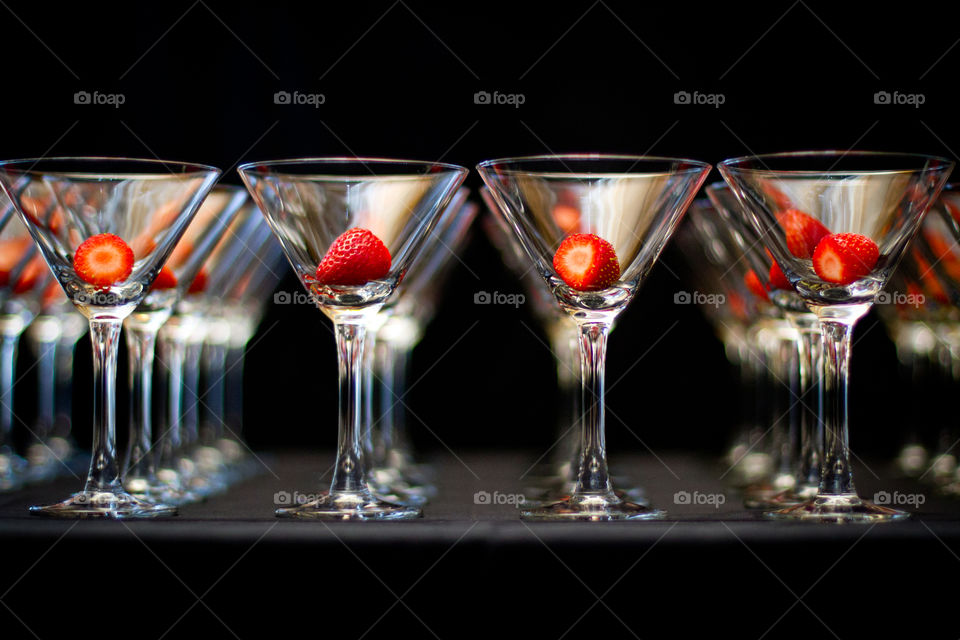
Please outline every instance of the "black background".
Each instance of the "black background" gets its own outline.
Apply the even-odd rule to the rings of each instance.
[[[481,159],[514,154],[591,151],[685,156],[715,163],[733,155],[809,148],[864,149],[927,152],[953,157],[960,138],[956,123],[954,71],[960,61],[955,16],[943,16],[944,5],[915,4],[887,12],[868,2],[647,3],[597,2],[426,3],[410,2],[221,4],[212,2],[57,4],[15,2],[0,8],[0,34],[6,51],[0,156],[125,155],[205,162],[225,169],[224,181],[238,183],[235,167],[243,161],[312,155],[373,155],[450,161],[472,168]],[[420,448],[445,453],[478,446],[543,450],[552,442],[555,408],[553,363],[543,334],[528,308],[474,305],[477,291],[522,292],[478,227],[445,293],[443,306],[413,357],[410,424]],[[608,363],[608,429],[613,455],[619,450],[683,448],[718,452],[736,419],[737,389],[719,343],[696,307],[673,304],[675,292],[688,289],[680,255],[669,249],[613,334]],[[247,438],[256,448],[328,448],[335,443],[336,394],[335,353],[328,323],[313,307],[270,305],[247,358]],[[852,396],[853,449],[885,453],[893,451],[914,408],[897,377],[893,347],[872,315],[857,329]],[[78,436],[88,437],[89,349],[84,339],[77,365]],[[926,101],[920,107],[874,104],[875,91],[921,93]],[[674,104],[675,91],[724,94],[722,106]],[[322,106],[274,104],[276,91],[324,94]],[[74,92],[121,93],[122,106],[74,104]],[[522,106],[475,104],[477,91],[523,94]],[[31,412],[28,372],[17,400],[18,412]],[[299,285],[289,277],[280,287],[291,292]],[[475,190],[481,183],[474,171],[467,182]]]

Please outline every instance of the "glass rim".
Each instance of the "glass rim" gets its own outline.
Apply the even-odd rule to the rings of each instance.
[[[632,177],[685,174],[712,170],[712,165],[706,162],[689,158],[664,156],[593,153],[565,153],[563,154],[545,154],[496,158],[480,161],[476,166],[477,170],[495,170],[500,165],[534,163],[548,161],[559,162],[562,168],[564,161],[576,162],[589,161],[614,161],[633,162],[630,169],[642,163],[683,163],[692,165],[690,168],[678,171],[655,171],[597,172],[553,171],[535,171],[512,169],[505,171],[513,175],[519,175],[533,177],[561,177],[570,179],[607,177]]]
[[[922,167],[903,169],[870,169],[848,170],[831,168],[807,170],[803,169],[773,169],[766,167],[755,167],[745,166],[749,163],[758,161],[763,165],[765,160],[778,160],[832,158],[838,163],[847,158],[880,159],[886,157],[893,159],[906,159],[917,161],[921,159],[937,161],[951,168],[955,165],[954,161],[942,156],[920,153],[855,150],[840,151],[828,149],[769,153],[740,156],[724,159],[717,164],[717,168],[732,172],[768,175],[795,175],[802,176],[825,175],[843,175],[866,174],[872,175],[887,174],[904,174],[919,173],[930,169]]]
[[[308,173],[286,173],[275,169],[282,167],[299,167],[311,165],[324,166],[339,166],[354,164],[362,166],[371,165],[378,166],[393,165],[424,168],[437,167],[452,173],[469,172],[467,168],[459,165],[437,161],[416,160],[396,158],[355,156],[312,156],[308,157],[290,158],[273,160],[246,162],[236,168],[241,175],[247,174],[261,176],[275,175],[296,177],[302,179],[316,178],[349,180],[391,177],[391,174],[372,174],[367,175]],[[392,175],[399,177],[417,176],[423,173],[397,173]]]
[[[211,165],[185,161],[141,158],[121,156],[47,156],[41,157],[0,160],[0,170],[27,175],[42,174],[53,174],[75,176],[101,176],[132,177],[143,179],[156,177],[204,175],[212,173],[218,175],[222,174],[222,170]],[[133,171],[128,173],[121,171],[113,171],[98,173],[94,171],[68,170],[45,171],[37,165],[59,163],[109,163],[154,166],[176,166],[189,169],[181,173],[167,172],[143,172]],[[26,164],[26,168],[19,167]]]

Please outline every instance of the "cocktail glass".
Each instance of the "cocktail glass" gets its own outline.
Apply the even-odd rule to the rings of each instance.
[[[309,503],[276,510],[279,517],[355,520],[407,519],[421,516],[420,508],[397,505],[376,498],[367,487],[367,459],[362,440],[362,367],[366,327],[392,295],[426,241],[441,212],[468,172],[462,167],[440,163],[358,158],[318,158],[246,164],[240,167],[240,174],[270,225],[300,281],[322,311],[334,324],[339,359],[339,431],[337,461],[329,491]]]
[[[175,508],[134,497],[122,486],[120,465],[116,457],[115,402],[117,348],[122,322],[142,302],[171,252],[220,172],[209,166],[166,161],[113,158],[49,158],[0,162],[0,184],[11,199],[68,298],[89,319],[94,361],[93,425],[94,433],[92,458],[84,489],[61,503],[30,507],[31,514],[73,518],[129,518],[174,515]],[[41,214],[22,198],[33,186],[59,205]]]
[[[129,358],[130,420],[130,435],[124,466],[124,485],[131,494],[141,498],[171,504],[179,504],[185,498],[185,489],[177,483],[161,482],[157,477],[152,420],[153,404],[153,375],[156,341],[159,330],[169,318],[177,302],[192,286],[208,258],[247,199],[246,191],[240,187],[217,186],[210,191],[166,262],[161,273],[138,306],[124,321]]]
[[[613,489],[608,470],[605,437],[604,376],[607,335],[616,317],[626,308],[656,260],[709,171],[709,164],[688,160],[632,156],[586,155],[561,155],[491,160],[480,163],[477,168],[523,247],[528,260],[550,289],[560,307],[579,327],[583,413],[577,483],[572,494],[559,501],[521,511],[521,518],[539,520],[629,520],[661,517],[664,512],[622,499]],[[561,251],[564,241],[571,254]],[[602,265],[593,262],[602,255]],[[566,214],[569,206],[576,215]],[[583,279],[572,275],[574,269]]]
[[[737,197],[764,247],[770,251],[785,277],[820,321],[824,352],[822,386],[824,433],[824,448],[818,496],[800,504],[767,514],[775,518],[810,520],[825,522],[879,522],[909,517],[906,512],[874,504],[859,497],[854,486],[848,443],[847,392],[851,339],[855,323],[866,314],[898,264],[926,213],[948,178],[954,163],[940,158],[921,155],[830,151],[775,154],[728,159],[718,167]],[[830,234],[820,239],[812,255],[796,255],[778,218],[793,209],[821,223]]]

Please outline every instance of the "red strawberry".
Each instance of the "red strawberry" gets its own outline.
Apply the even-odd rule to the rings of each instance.
[[[569,234],[575,233],[579,230],[581,215],[579,209],[573,206],[562,204],[558,204],[553,207],[552,216],[554,221],[563,232]]]
[[[790,282],[786,277],[778,263],[773,260],[768,276],[768,281],[771,289],[794,290]]]
[[[744,277],[744,282],[748,289],[757,297],[765,301],[769,301],[766,289],[755,272],[751,270],[746,273]]]
[[[830,234],[829,230],[818,220],[796,209],[790,209],[777,215],[777,220],[785,232],[788,250],[796,257],[805,259],[810,257],[822,238]]]
[[[78,248],[74,256],[73,267],[79,277],[88,283],[101,287],[106,287],[125,279],[131,274],[134,262],[134,253],[124,240],[113,234],[105,233],[92,236],[83,242]]]
[[[208,280],[208,275],[206,269],[201,269],[196,276],[188,289],[188,293],[202,293],[206,288]]]
[[[316,283],[330,285],[363,285],[370,281],[382,278],[389,273],[392,261],[389,251],[380,239],[366,229],[352,228],[340,235],[333,243],[317,267],[316,276]]]
[[[13,288],[14,294],[22,294],[33,289],[48,271],[46,263],[40,255],[35,255],[23,268]]]
[[[839,284],[849,284],[869,274],[879,259],[879,251],[875,242],[866,236],[853,233],[841,233],[827,236],[821,240],[814,251],[812,260],[814,269],[818,276],[826,281]]]
[[[553,259],[553,267],[564,282],[574,289],[581,291],[595,291],[608,288],[620,278],[620,268],[614,248],[610,243],[593,234],[572,234],[563,240],[557,250]]]
[[[0,286],[6,286],[9,282],[11,273],[25,256],[31,247],[32,239],[28,236],[20,236],[22,237],[6,240],[0,240]]]
[[[160,270],[151,287],[152,290],[172,289],[176,287],[178,283],[177,277],[169,266],[165,266]]]

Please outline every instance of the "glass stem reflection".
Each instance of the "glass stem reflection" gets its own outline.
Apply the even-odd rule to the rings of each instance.
[[[605,431],[604,382],[606,346],[610,325],[605,322],[584,322],[579,325],[580,341],[583,416],[580,443],[581,454],[575,494],[610,494],[611,486],[608,471],[605,447]]]

